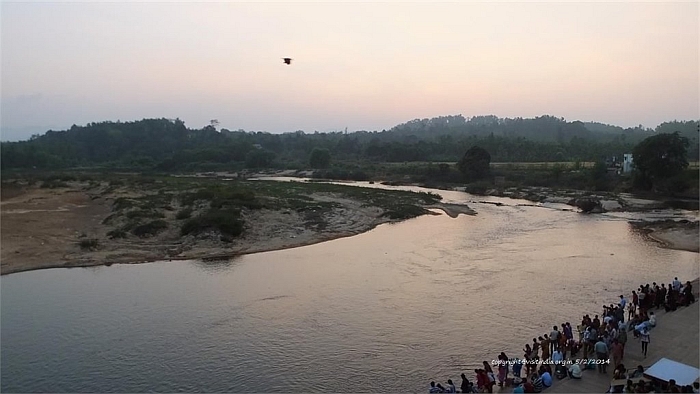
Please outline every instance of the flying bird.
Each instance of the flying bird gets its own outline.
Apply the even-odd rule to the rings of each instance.
[[[292,60],[291,58],[283,58],[284,63],[288,65],[290,65]]]

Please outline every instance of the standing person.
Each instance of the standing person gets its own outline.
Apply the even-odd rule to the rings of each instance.
[[[681,283],[678,279],[678,277],[675,277],[672,283],[673,289],[677,292],[679,292],[680,291]]]
[[[617,366],[621,363],[623,355],[623,348],[621,344],[619,342],[617,338],[612,341],[612,345],[610,351],[613,362],[613,364],[617,369]]]
[[[608,360],[608,348],[601,336],[598,341],[595,343],[594,347],[597,358],[599,360],[598,369],[599,373],[607,373],[607,364],[604,360]]]
[[[662,289],[658,286],[654,285],[654,290],[655,296],[653,305],[650,305],[650,309],[652,306],[657,308],[658,310],[661,300],[663,300],[663,296],[661,290]]]
[[[507,368],[508,360],[504,353],[501,353],[498,357],[498,369],[497,367],[498,373],[498,385],[499,387],[503,387],[505,380],[506,382],[507,372]]]
[[[513,374],[514,378],[521,378],[522,362],[523,361],[517,358],[514,361],[512,369],[513,369]]]
[[[545,333],[545,338],[541,337],[537,338],[540,340],[542,352],[542,362],[548,362],[550,356],[549,349],[549,345],[550,341]]]
[[[618,342],[622,347],[621,359],[625,358],[624,357],[624,351],[627,340],[627,331],[628,331],[626,327],[621,328],[618,333],[618,339],[617,337]]]
[[[584,357],[588,357],[588,355],[595,352],[594,347],[598,337],[598,331],[593,327],[591,327],[590,330],[589,335],[588,348],[587,352],[584,356]]]
[[[650,290],[647,296],[647,306],[646,310],[648,310],[652,308],[655,304],[656,302],[656,298],[657,294],[654,290]]]
[[[564,335],[567,340],[569,340],[573,339],[573,334],[571,326],[569,322],[565,322],[567,323],[562,324],[562,330]]]
[[[533,338],[532,353],[532,360],[536,362],[539,358],[538,355],[538,351],[540,347],[540,343],[538,341],[537,343],[537,338]]]
[[[523,348],[523,352],[529,357],[527,358],[531,358],[533,354],[533,351],[529,344],[526,344],[524,350]]]
[[[567,344],[568,340],[562,332],[559,337],[559,346],[558,350],[562,353],[562,358],[566,360]]]
[[[624,296],[625,295],[620,295],[620,300],[619,304],[624,311],[624,309],[628,301]]]
[[[462,393],[471,393],[472,391],[473,385],[466,377],[464,373],[461,374],[462,382],[460,388]]]
[[[690,304],[695,302],[695,298],[692,291],[692,285],[690,281],[687,281],[686,284],[683,289],[683,293],[685,301],[686,307]]]
[[[552,355],[554,353],[553,352],[559,348],[559,343],[560,333],[557,326],[553,326],[553,328],[551,332],[550,331],[551,350]]]
[[[650,334],[647,328],[645,326],[640,333],[640,340],[642,344],[642,352],[645,359],[647,355],[648,346],[650,342]]]
[[[526,352],[523,357],[523,362],[522,360],[525,370],[525,377],[529,376],[531,371],[531,368],[532,360]]]
[[[487,361],[483,361],[484,369],[485,373],[487,377],[487,389],[489,393],[493,393],[493,386],[494,386],[496,382],[496,378],[493,371],[491,367]]]
[[[508,376],[510,372],[511,364],[509,357],[503,352],[501,352],[500,356],[502,357],[506,368],[505,369],[505,380],[507,381]]]
[[[477,387],[480,393],[485,391],[488,384],[488,377],[483,369],[476,369],[475,371],[476,373]]]
[[[656,307],[657,311],[665,302],[667,293],[667,289],[663,283],[662,283],[661,287],[659,290],[659,294],[656,299],[656,303],[657,303]]]
[[[645,288],[641,288],[641,290],[639,294],[638,295],[638,306],[640,313],[640,314],[644,314],[647,306],[646,301],[646,296],[647,296]]]

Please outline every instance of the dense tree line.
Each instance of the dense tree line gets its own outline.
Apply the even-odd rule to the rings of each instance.
[[[659,125],[655,130],[639,128],[626,129],[597,123],[568,122],[563,119],[547,116],[530,119],[506,119],[489,116],[466,118],[459,115],[411,121],[382,132],[359,131],[355,132],[305,133],[301,131],[279,134],[256,132],[217,130],[213,124],[200,129],[190,129],[179,119],[147,119],[131,122],[104,122],[72,127],[63,131],[50,130],[27,141],[1,143],[1,164],[3,169],[20,168],[56,168],[102,166],[129,168],[147,168],[170,171],[228,167],[233,168],[304,168],[324,166],[330,163],[366,161],[383,162],[403,162],[424,161],[457,162],[469,148],[477,145],[489,152],[493,162],[574,161],[594,161],[631,152],[633,147],[643,139],[656,133],[678,132],[690,140],[689,161],[698,160],[698,121],[670,122]]]

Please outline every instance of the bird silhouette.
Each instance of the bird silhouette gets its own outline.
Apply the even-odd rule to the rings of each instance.
[[[284,63],[288,65],[292,65],[291,64],[292,59],[290,58],[283,58]]]

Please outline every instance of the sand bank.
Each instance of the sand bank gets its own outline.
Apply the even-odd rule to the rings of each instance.
[[[107,232],[112,228],[102,223],[111,213],[114,200],[131,192],[99,193],[87,190],[72,182],[69,188],[49,189],[26,186],[20,192],[6,193],[0,203],[1,245],[1,273],[5,274],[43,268],[88,266],[118,263],[136,263],[163,260],[175,260],[230,257],[238,255],[297,247],[354,235],[370,230],[382,223],[397,222],[384,216],[381,208],[338,195],[319,194],[310,196],[320,202],[333,202],[337,206],[323,215],[323,226],[310,225],[304,214],[293,210],[280,210],[260,209],[243,212],[246,228],[242,236],[225,242],[212,234],[180,237],[178,225],[170,212],[165,220],[169,222],[168,230],[152,238],[109,239]],[[438,203],[425,206],[431,209],[440,209],[453,218],[461,214],[476,214],[466,205]],[[86,251],[80,247],[80,240],[95,239],[100,246]]]

